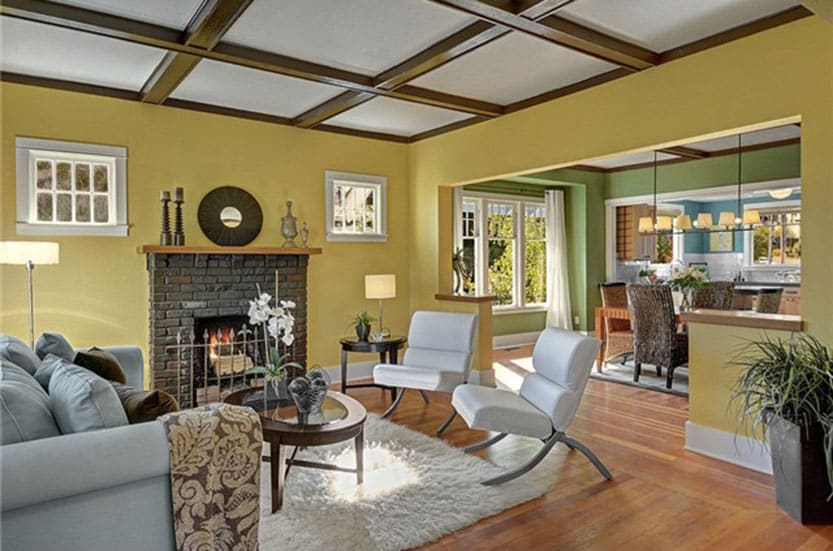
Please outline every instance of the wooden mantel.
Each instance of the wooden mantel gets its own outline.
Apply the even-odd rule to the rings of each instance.
[[[140,254],[178,254],[182,255],[189,254],[203,254],[224,255],[228,254],[241,255],[294,255],[305,256],[321,254],[322,248],[294,248],[272,247],[226,246],[173,246],[151,245],[140,245],[137,251]]]

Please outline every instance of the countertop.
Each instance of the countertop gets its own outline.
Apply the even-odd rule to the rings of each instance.
[[[801,331],[803,327],[803,319],[797,315],[771,314],[759,313],[747,310],[724,310],[696,309],[692,311],[685,312],[680,315],[681,320],[690,323],[702,323],[716,325],[736,326],[763,329],[791,331]]]

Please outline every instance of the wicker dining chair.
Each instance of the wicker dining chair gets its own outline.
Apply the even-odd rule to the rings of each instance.
[[[775,290],[771,289],[763,290],[759,290],[757,297],[757,304],[755,311],[759,313],[778,313],[782,296],[783,289],[779,289]]]
[[[699,308],[723,310],[729,310],[733,308],[734,292],[734,283],[730,281],[715,281],[707,282],[702,288],[694,289],[692,303],[694,308]]]
[[[620,356],[625,356],[624,361],[627,361],[633,352],[633,332],[630,320],[604,318],[606,337],[604,363]],[[600,284],[600,289],[603,307],[628,307],[628,301],[625,283],[620,282]]]
[[[672,292],[668,285],[647,285],[629,284],[626,289],[631,306],[634,335],[634,381],[638,383],[642,363],[654,364],[658,369],[666,368],[666,388],[671,389],[674,370],[688,361],[688,336],[677,332]]]

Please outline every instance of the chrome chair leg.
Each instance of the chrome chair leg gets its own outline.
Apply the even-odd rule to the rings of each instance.
[[[570,447],[577,449],[586,456],[602,475],[604,477],[608,480],[612,480],[613,476],[601,461],[592,451],[579,441],[569,437],[566,435],[562,435],[560,440]]]
[[[439,436],[444,432],[451,423],[458,413],[453,408],[451,413],[443,422],[436,432],[436,435]]]
[[[525,474],[531,470],[543,460],[552,448],[559,440],[562,434],[559,432],[554,432],[545,442],[544,446],[525,464],[513,470],[504,473],[496,477],[480,482],[484,485],[495,485],[507,482]]]
[[[381,416],[381,418],[388,418],[394,411],[398,407],[404,396],[405,392],[405,388],[400,388],[397,393],[396,397],[393,402],[385,412]]]
[[[428,396],[424,390],[421,390],[419,391],[425,404],[428,405],[430,402]]]
[[[508,435],[508,433],[500,433],[482,442],[463,448],[464,453],[471,453],[479,450],[484,449],[500,441]]]

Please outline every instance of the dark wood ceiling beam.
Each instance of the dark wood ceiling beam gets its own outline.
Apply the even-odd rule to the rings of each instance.
[[[250,5],[253,0],[217,0],[205,2],[194,15],[186,28],[184,45],[209,50],[219,43],[222,37]],[[165,101],[199,62],[201,58],[188,53],[176,52],[168,52],[145,83],[140,92],[141,101],[158,104]]]
[[[575,0],[515,0],[515,6],[514,13],[518,14],[530,19],[536,20],[557,10],[573,2]]]
[[[657,152],[692,159],[702,159],[710,156],[710,152],[684,146],[677,146],[673,147],[658,149]]]
[[[342,112],[372,99],[378,96],[365,92],[347,91],[295,117],[292,121],[293,125],[303,128],[311,128],[319,124],[325,120],[332,118]]]
[[[502,25],[517,31],[525,33],[590,56],[610,62],[633,71],[646,69],[658,64],[658,54],[562,19],[551,16],[538,22],[510,12],[480,0],[431,0],[435,2],[475,16],[494,25]]]
[[[209,59],[339,87],[345,89],[393,97],[407,101],[435,106],[444,102],[447,108],[476,115],[484,115],[484,110],[494,116],[502,112],[500,106],[463,98],[461,102],[455,103],[457,96],[446,94],[441,100],[433,93],[424,98],[420,94],[420,89],[412,89],[411,93],[401,92],[393,93],[374,86],[372,77],[251,48],[221,42],[209,50],[186,45],[181,31],[71,6],[40,0],[3,0],[0,6],[0,14],[74,30],[192,55],[199,58]]]

